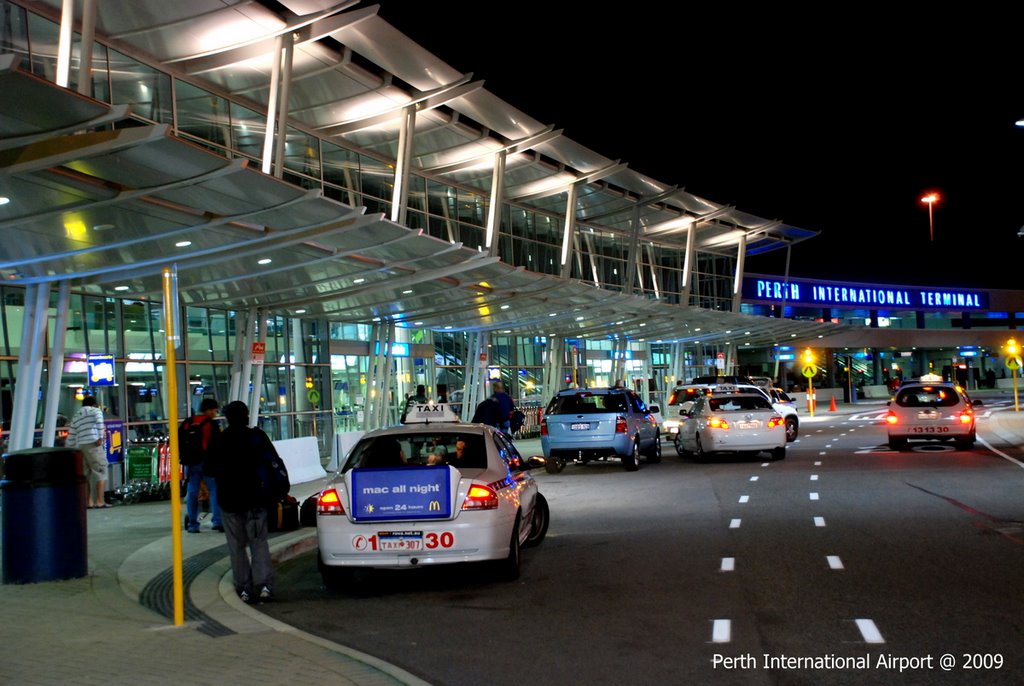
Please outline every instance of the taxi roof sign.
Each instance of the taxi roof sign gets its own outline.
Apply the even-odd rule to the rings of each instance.
[[[424,404],[413,404],[408,410],[403,421],[404,424],[452,423],[461,421],[448,404],[444,403],[426,403]]]

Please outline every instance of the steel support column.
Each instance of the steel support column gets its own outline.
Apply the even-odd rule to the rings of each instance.
[[[745,263],[747,240],[745,232],[740,238],[737,255],[736,269],[734,278],[733,291],[732,312],[739,312],[741,308],[742,294],[742,286],[745,268]]]
[[[18,376],[16,383],[9,444],[9,450],[21,450],[31,448],[34,440],[35,420],[38,408],[38,389],[40,384],[43,352],[47,318],[50,283],[26,287],[21,347],[19,351]]]
[[[48,387],[46,395],[42,433],[42,447],[53,447],[55,443],[56,429],[56,422],[60,399],[60,392],[64,362],[67,322],[70,300],[70,282],[65,280],[60,283],[57,303],[54,335],[50,347],[50,360],[48,370]]]
[[[266,126],[261,167],[264,174],[272,174],[272,162],[274,147],[274,134],[276,127],[277,106],[279,94],[281,77],[281,56],[284,45],[284,36],[280,35],[275,40],[271,71],[271,77],[268,98]]]
[[[294,34],[288,34],[283,41],[283,54],[278,57],[282,62],[278,103],[276,103],[277,111],[277,133],[273,159],[274,165],[274,177],[282,179],[285,166],[285,149],[287,137],[290,90],[294,49]]]
[[[407,209],[414,140],[416,113],[416,105],[410,105],[404,109],[401,123],[395,172],[394,189],[392,197],[391,220],[404,226],[407,220]]]
[[[500,239],[500,225],[501,221],[504,186],[504,176],[507,154],[507,150],[503,149],[494,154],[494,166],[492,177],[490,196],[490,203],[488,211],[486,234],[486,246],[489,256],[498,256]]]
[[[694,278],[695,262],[695,248],[697,228],[696,222],[689,224],[688,229],[682,277],[682,282],[681,305],[685,306],[689,306]]]
[[[253,375],[253,385],[251,398],[249,406],[250,412],[250,416],[249,427],[257,427],[261,406],[260,401],[266,361],[266,355],[264,359],[257,365]],[[267,316],[266,312],[258,311],[256,316],[258,317],[258,340],[265,343],[267,338]]]
[[[577,194],[577,184],[573,183],[568,187],[564,225],[565,223],[561,252],[561,270],[560,274],[561,278],[566,279],[571,278],[571,273],[572,255],[570,254],[573,244],[573,236],[576,230],[576,213],[575,209]]]

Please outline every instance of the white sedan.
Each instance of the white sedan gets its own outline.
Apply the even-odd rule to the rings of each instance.
[[[521,547],[538,545],[546,535],[549,519],[548,505],[528,469],[543,464],[543,460],[524,460],[508,439],[488,426],[460,423],[443,405],[413,406],[404,426],[369,432],[359,441],[317,500],[318,565],[326,586],[342,585],[353,570],[372,568],[403,568],[463,562],[494,561],[496,575],[509,581],[519,577]]]
[[[768,399],[759,394],[739,393],[716,394],[696,398],[686,413],[676,440],[677,452],[681,455],[692,454],[698,459],[703,459],[711,454],[721,452],[770,452],[774,459],[785,459],[787,438],[784,418],[772,407]]]

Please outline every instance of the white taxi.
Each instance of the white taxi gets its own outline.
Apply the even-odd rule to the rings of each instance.
[[[519,577],[521,547],[538,545],[546,535],[549,519],[548,504],[528,470],[544,461],[522,458],[509,439],[490,427],[478,424],[462,424],[445,404],[410,407],[405,425],[369,432],[359,440],[317,500],[318,565],[326,587],[342,585],[356,568],[405,568],[463,562],[494,561],[496,576],[511,581]]]
[[[909,440],[952,440],[958,449],[970,449],[976,440],[976,420],[974,408],[983,405],[981,401],[972,401],[961,387],[951,383],[925,381],[921,382],[906,382],[899,387],[894,399],[890,402],[885,420],[887,429],[889,446],[896,451],[907,447]]]
[[[676,448],[680,455],[691,454],[701,461],[713,453],[729,451],[756,453],[762,451],[770,452],[774,459],[785,459],[787,438],[784,418],[773,408],[769,400],[760,394],[746,393],[716,393],[712,395],[700,396],[693,400],[676,440]]]

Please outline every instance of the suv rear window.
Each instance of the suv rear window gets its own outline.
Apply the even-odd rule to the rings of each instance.
[[[545,414],[589,414],[612,413],[627,413],[627,400],[625,395],[621,393],[578,393],[571,395],[564,395],[553,398],[547,409]]]
[[[905,386],[898,391],[895,401],[898,406],[905,407],[949,407],[958,405],[960,400],[956,391],[949,387],[931,386]]]

